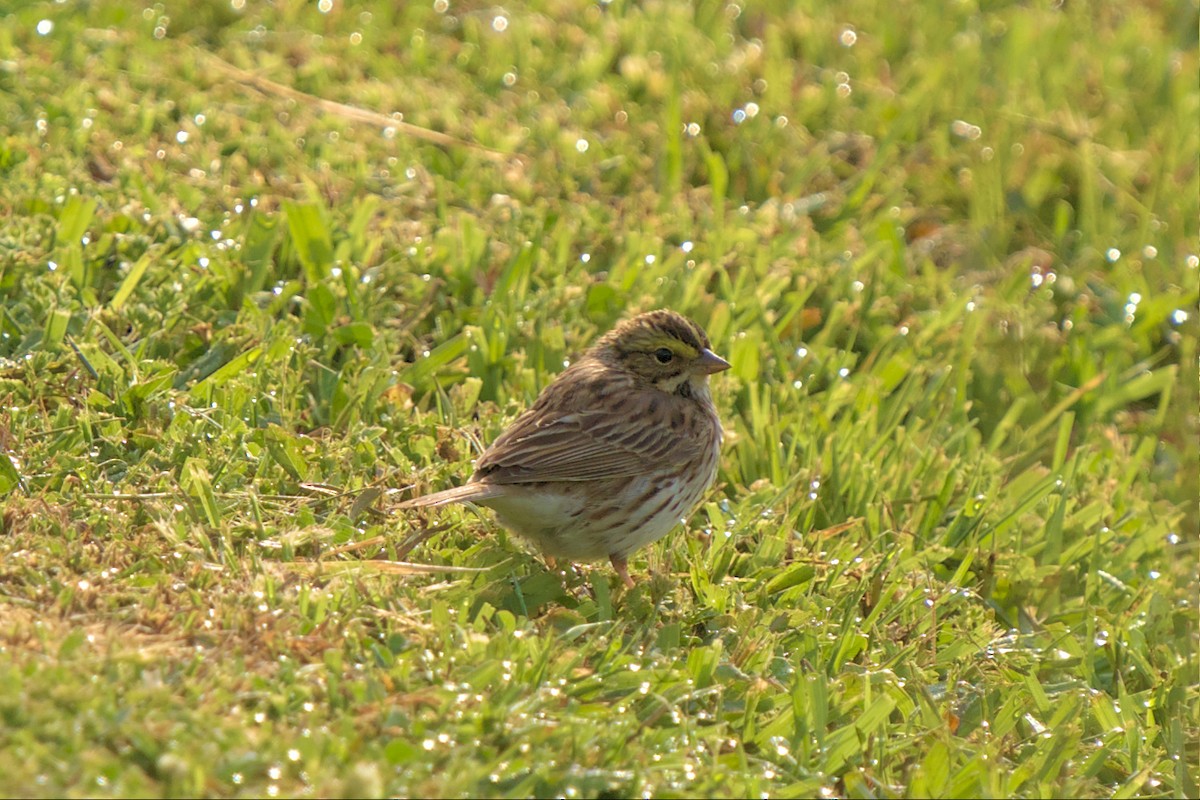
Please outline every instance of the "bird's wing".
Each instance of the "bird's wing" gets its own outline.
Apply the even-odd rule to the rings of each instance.
[[[690,417],[701,410],[662,401],[639,408],[640,413],[615,413],[611,411],[566,410],[555,412],[535,408],[517,420],[479,459],[475,479],[499,484],[550,481],[585,481],[635,475],[697,457],[705,444],[704,437],[681,435],[671,422],[697,423]]]

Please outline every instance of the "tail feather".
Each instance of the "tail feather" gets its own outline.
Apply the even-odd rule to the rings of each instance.
[[[468,483],[461,486],[414,498],[399,504],[398,509],[437,507],[458,502],[479,502],[495,496],[500,493],[498,487],[480,483]]]

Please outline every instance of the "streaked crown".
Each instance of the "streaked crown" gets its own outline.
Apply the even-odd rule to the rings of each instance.
[[[668,309],[661,309],[641,314],[620,323],[597,342],[597,346],[615,347],[622,351],[648,351],[659,345],[668,346],[680,354],[695,357],[709,346],[709,340],[702,328],[686,317]]]

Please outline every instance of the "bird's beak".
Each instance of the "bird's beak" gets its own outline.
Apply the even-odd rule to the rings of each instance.
[[[711,374],[730,369],[731,364],[708,349],[702,351],[697,363],[701,371],[705,374]]]

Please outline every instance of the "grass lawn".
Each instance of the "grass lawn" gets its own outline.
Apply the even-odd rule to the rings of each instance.
[[[1197,2],[782,2],[472,2],[0,1],[0,796],[243,796],[1196,797],[1200,741],[1197,641],[1200,552],[1200,308],[1200,70]],[[712,381],[727,433],[717,485],[685,526],[630,559],[638,585],[627,592],[606,564],[554,574],[520,542],[472,508],[400,513],[402,499],[465,481],[473,458],[578,353],[623,316],[664,305],[696,318],[734,368]]]

